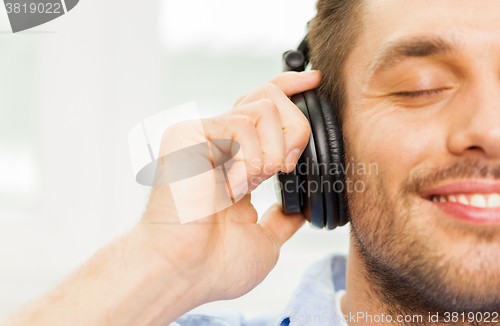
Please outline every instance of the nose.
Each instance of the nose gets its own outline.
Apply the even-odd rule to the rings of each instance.
[[[463,156],[475,153],[490,159],[500,159],[500,81],[492,78],[488,81],[484,80],[471,86],[455,99],[451,109],[449,119],[451,126],[447,141],[447,145],[450,152],[458,156]]]

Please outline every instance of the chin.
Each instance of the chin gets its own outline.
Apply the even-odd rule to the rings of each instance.
[[[397,307],[398,302],[406,302],[410,305],[401,309],[421,313],[432,311],[489,311],[500,308],[500,258],[500,226],[482,223],[472,223],[443,211],[432,202],[415,196],[411,196],[399,201],[373,201],[370,209],[364,205],[354,212],[364,210],[364,216],[353,216],[353,236],[358,250],[373,284],[377,284],[377,291],[384,297],[387,304]]]
[[[404,227],[407,240],[401,243],[400,251],[392,258],[398,260],[397,255],[411,257],[407,260],[400,259],[402,269],[408,273],[408,284],[422,284],[423,301],[427,300],[427,305],[432,306],[436,310],[450,309],[451,307],[457,311],[468,312],[472,310],[482,311],[500,308],[500,294],[498,290],[500,286],[500,226],[496,223],[486,223],[471,221],[457,217],[438,208],[433,207],[428,210],[424,209],[420,214],[411,214],[411,218]]]

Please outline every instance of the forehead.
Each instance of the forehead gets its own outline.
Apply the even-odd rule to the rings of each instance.
[[[417,0],[365,0],[365,16],[367,27],[367,32],[384,33],[390,32],[409,33],[430,32],[437,28],[467,28],[480,30],[485,29],[493,30],[500,25],[500,1],[496,0]]]
[[[496,0],[389,0],[365,0],[364,10],[362,15],[364,28],[357,45],[351,55],[359,68],[369,68],[378,65],[377,60],[383,59],[392,45],[397,46],[404,43],[411,45],[411,42],[428,41],[435,45],[439,43],[445,49],[473,51],[482,51],[489,47],[498,51],[500,44],[500,1]]]

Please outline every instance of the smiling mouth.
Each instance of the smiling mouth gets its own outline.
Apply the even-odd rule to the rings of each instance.
[[[500,208],[500,194],[496,193],[488,193],[486,194],[462,194],[440,195],[432,195],[430,199],[434,202],[444,203],[448,202],[453,203],[457,203],[462,205],[480,208]]]
[[[459,219],[474,223],[500,223],[500,182],[496,182],[479,180],[473,181],[463,181],[445,184],[425,192],[422,196],[447,214]]]

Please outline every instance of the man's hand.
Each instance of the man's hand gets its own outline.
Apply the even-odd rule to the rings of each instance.
[[[258,216],[247,195],[232,206],[211,216],[185,224],[180,224],[169,186],[153,188],[147,210],[139,227],[146,233],[151,244],[169,263],[179,269],[179,274],[197,287],[201,302],[239,297],[252,289],[263,280],[276,264],[281,246],[304,222],[304,217],[300,214],[285,216],[275,204],[257,224]],[[284,73],[239,99],[232,110],[217,117],[202,121],[203,131],[182,123],[175,128],[177,136],[167,132],[162,145],[163,153],[174,151],[165,148],[182,147],[212,139],[228,139],[238,141],[243,155],[235,158],[236,162],[228,172],[229,178],[237,179],[246,174],[246,180],[236,180],[236,184],[249,183],[248,193],[262,182],[280,171],[291,172],[309,140],[310,126],[302,112],[290,101],[289,96],[317,87],[320,80],[320,72],[314,71],[303,73]],[[206,184],[200,185],[204,196],[210,196],[218,191],[208,179]],[[216,156],[223,156],[224,149],[212,148],[213,160],[217,161]],[[187,191],[186,196],[192,192],[192,206],[207,198],[196,199],[194,192]],[[240,195],[236,189],[235,198]]]

